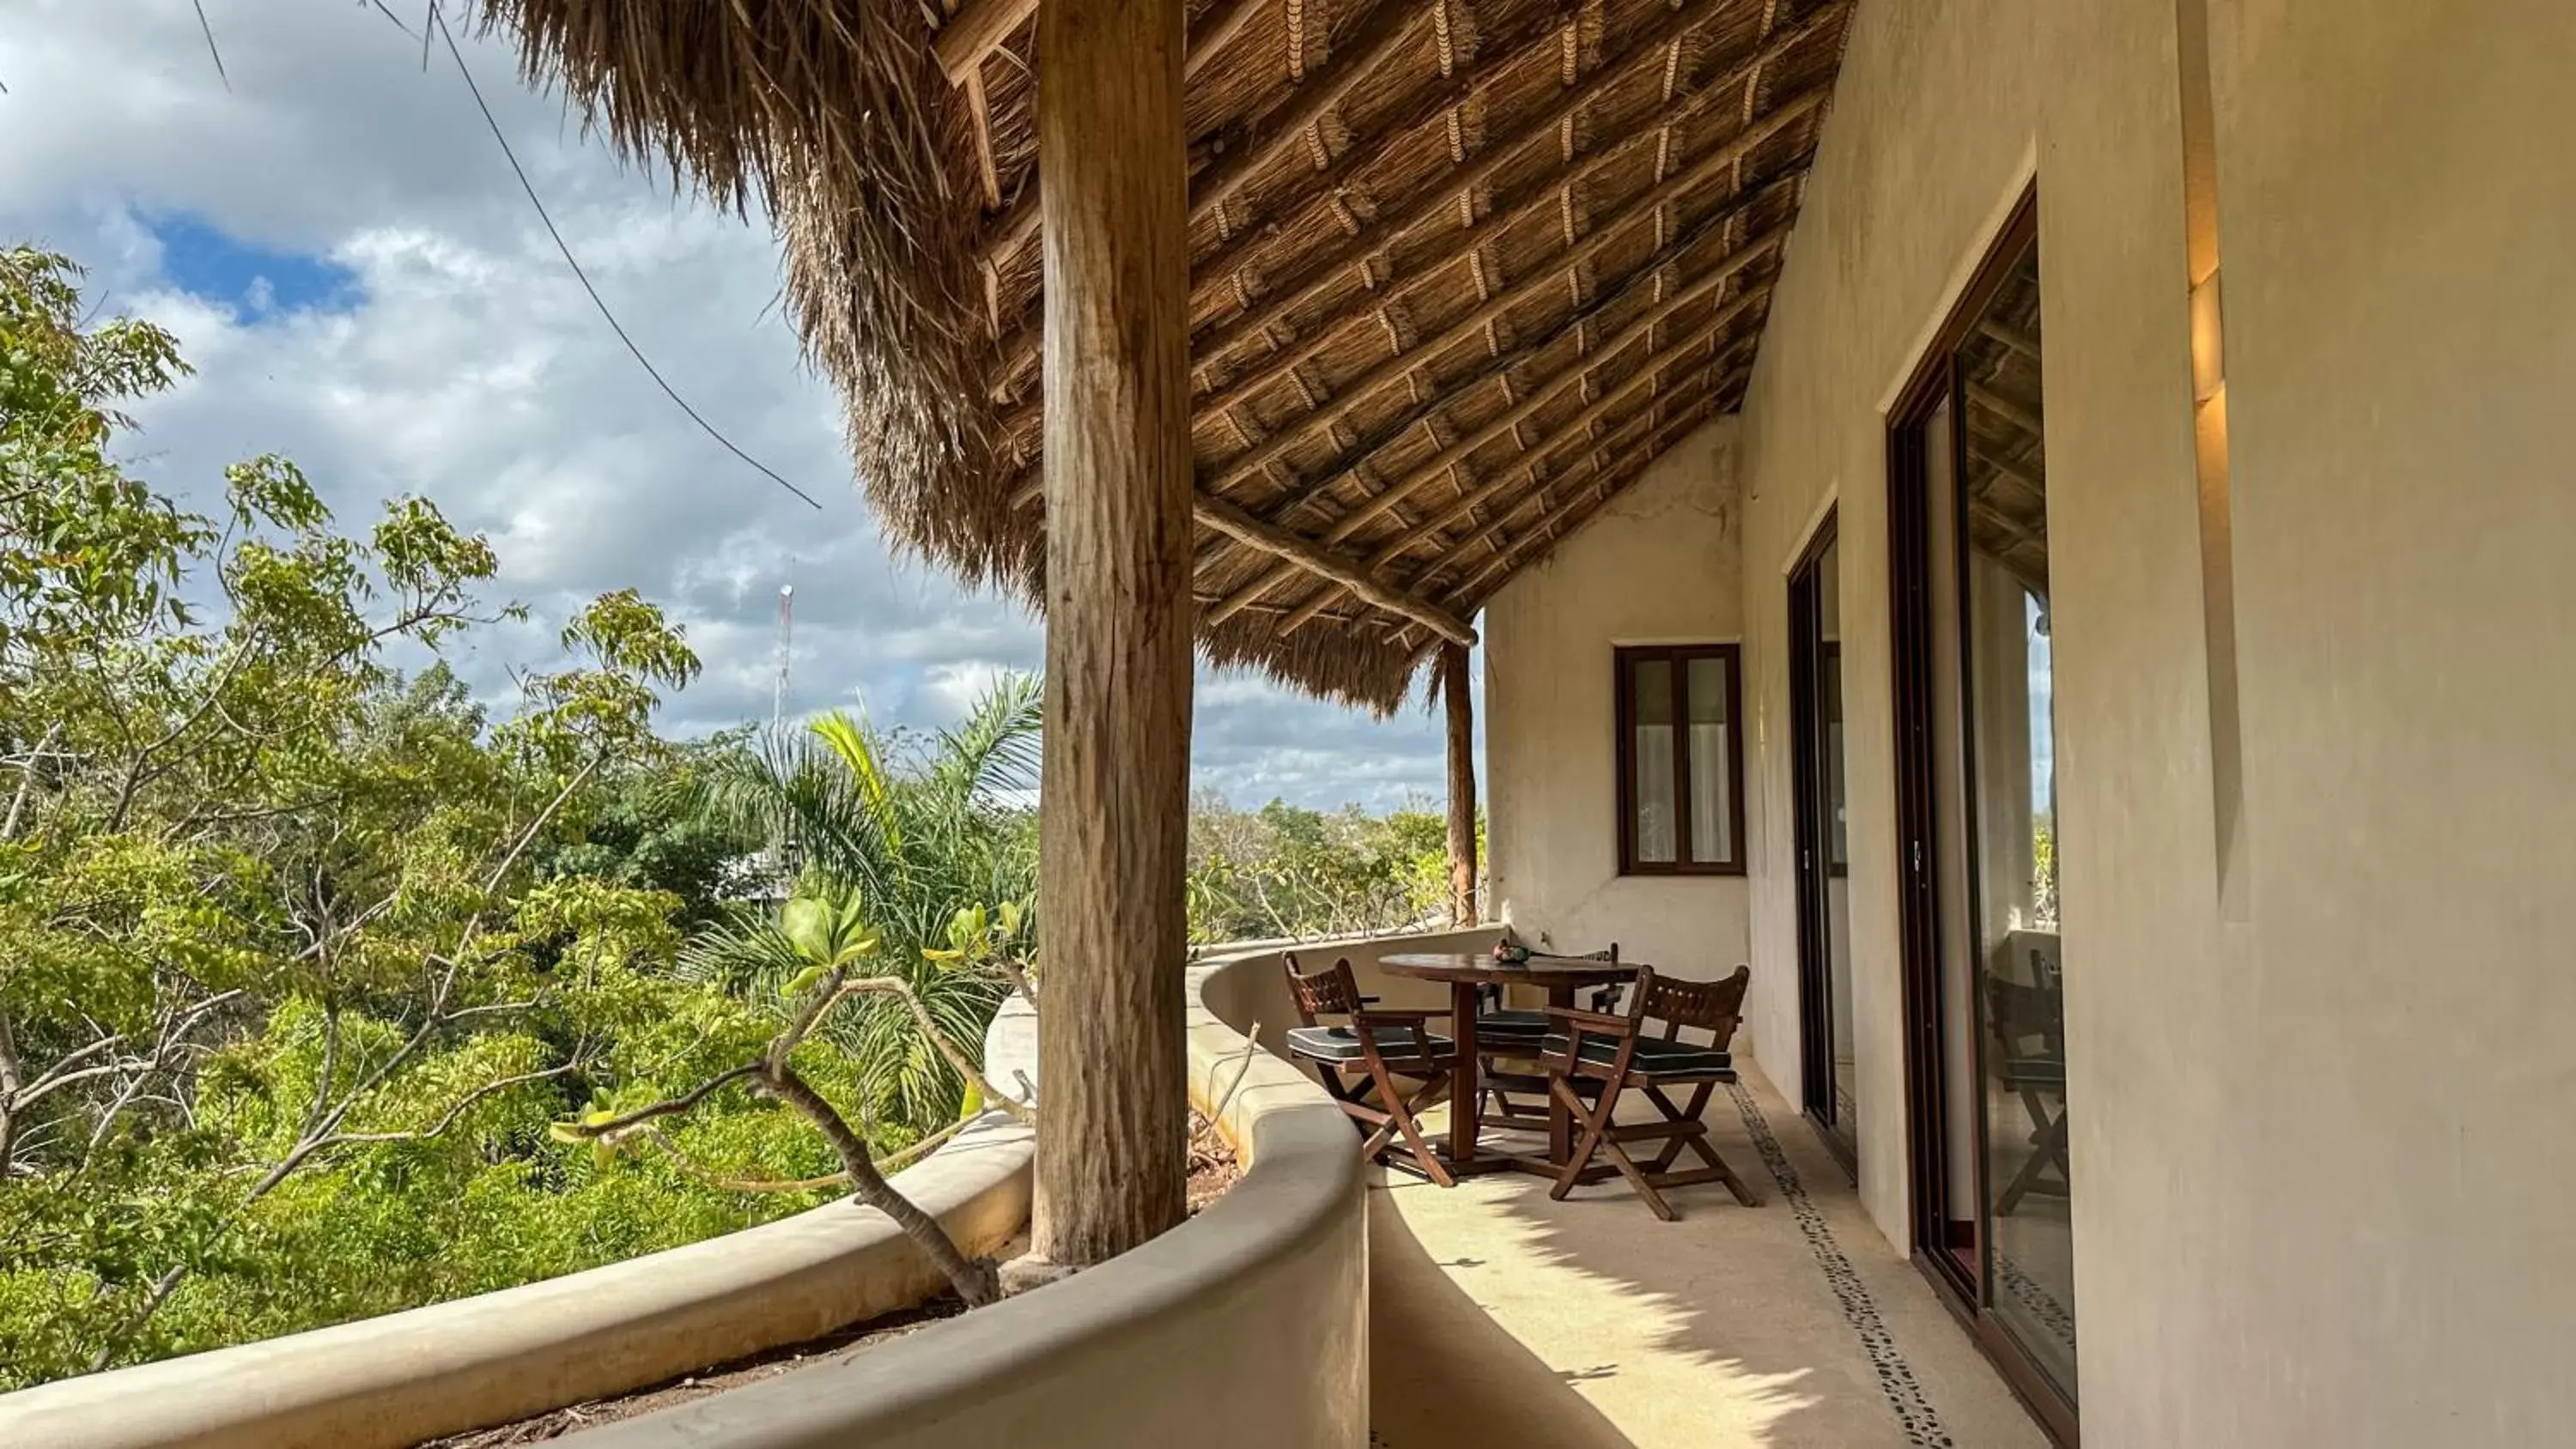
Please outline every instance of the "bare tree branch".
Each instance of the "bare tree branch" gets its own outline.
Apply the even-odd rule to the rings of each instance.
[[[440,1136],[476,1104],[513,1087],[564,1076],[588,1063],[577,1059],[553,1067],[509,1076],[479,1086],[456,1101],[429,1128],[375,1133],[337,1133],[323,1139],[316,1145],[324,1148],[351,1145],[432,1140]]]
[[[898,977],[873,977],[842,983],[827,1001],[827,1006],[843,997],[868,994],[897,996],[908,1006],[918,1027],[960,1076],[979,1089],[986,1101],[1024,1123],[1035,1123],[1035,1111],[1026,1103],[998,1090],[938,1025],[910,982]]]
[[[558,1124],[565,1133],[585,1139],[614,1139],[624,1132],[661,1118],[687,1113],[727,1084],[758,1076],[763,1068],[763,1063],[749,1063],[728,1070],[709,1079],[682,1096],[663,1100],[600,1122],[566,1123]]]

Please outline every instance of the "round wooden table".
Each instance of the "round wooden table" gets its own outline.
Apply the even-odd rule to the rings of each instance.
[[[1450,1132],[1446,1157],[1455,1169],[1532,1165],[1515,1157],[1478,1158],[1480,1061],[1476,1050],[1477,988],[1489,984],[1537,986],[1545,989],[1551,1006],[1572,1007],[1577,988],[1631,981],[1639,967],[1587,957],[1532,956],[1524,962],[1502,962],[1487,952],[1393,953],[1380,958],[1378,966],[1389,975],[1450,984],[1457,1063],[1452,1067]],[[1573,1115],[1550,1095],[1548,1164],[1561,1166],[1572,1151]]]

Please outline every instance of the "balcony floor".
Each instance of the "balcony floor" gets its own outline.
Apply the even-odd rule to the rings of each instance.
[[[1448,1191],[1396,1175],[1371,1190],[1373,1438],[1387,1449],[1544,1445],[1554,1449],[1875,1449],[1879,1446],[2044,1449],[2047,1440],[1925,1281],[1868,1220],[1849,1181],[1796,1112],[1749,1069],[1739,1097],[1717,1096],[1707,1112],[1715,1148],[1759,1189],[1764,1204],[1746,1210],[1715,1184],[1669,1193],[1681,1220],[1664,1225],[1615,1179],[1550,1203],[1545,1180],[1520,1173],[1481,1176]]]

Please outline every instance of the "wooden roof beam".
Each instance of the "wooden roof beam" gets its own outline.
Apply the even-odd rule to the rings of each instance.
[[[1592,257],[1638,222],[1651,220],[1654,206],[1641,204],[1624,211],[1568,252],[1559,254],[1412,349],[1389,356],[1338,390],[1314,411],[1286,420],[1264,442],[1222,465],[1209,487],[1222,493],[1254,475],[1319,429],[1333,424],[1372,395],[1483,333],[1485,326],[1536,297],[1560,292],[1563,271]],[[1542,341],[1498,360],[1471,380],[1443,388],[1419,413],[1438,408],[1464,390],[1505,372],[1509,366],[1561,339],[1570,327],[1592,320],[1755,204],[1748,200],[1717,215],[1655,253],[1597,302],[1554,330]],[[1786,241],[1788,226],[1768,230],[1722,260],[1694,285],[1724,281]],[[1695,167],[1688,179],[1706,180]]]
[[[1454,213],[1457,195],[1484,185],[1532,145],[1557,140],[1564,122],[1620,84],[1660,69],[1670,43],[1711,17],[1687,9],[1646,34],[1622,54],[1561,95],[1550,109],[1503,137],[1491,141],[1460,168],[1432,179],[1407,207],[1381,219],[1287,277],[1275,278],[1258,309],[1225,324],[1193,350],[1199,357],[1213,361],[1275,324],[1289,310],[1308,304],[1346,274],[1346,268],[1382,251],[1426,221]],[[1488,235],[1556,202],[1555,193],[1580,183],[1653,139],[1657,129],[1691,120],[1820,27],[1837,3],[1695,90],[1653,129],[1641,128],[1595,151],[1561,163],[1517,206],[1496,209],[1474,225],[1457,229],[1459,238]],[[1752,119],[1727,144],[1734,156],[1744,154],[1828,100],[1831,86],[1819,86],[1793,96]],[[1210,259],[1193,280],[1193,296],[1231,297],[1231,277],[1270,236],[1264,232],[1250,234]]]
[[[1649,462],[1663,453],[1716,410],[1712,405],[1747,369],[1734,363],[1735,348],[1724,348],[1699,365],[1671,393],[1659,394],[1617,430],[1622,435],[1640,419],[1650,424],[1642,445],[1626,448],[1623,456]],[[1564,474],[1501,511],[1478,530],[1458,540],[1453,548],[1414,575],[1408,586],[1418,592],[1444,572],[1462,566],[1468,555],[1500,533],[1506,538],[1490,564],[1511,554],[1506,526],[1533,501],[1545,502],[1547,490],[1580,480],[1580,471],[1570,467]],[[1614,448],[1613,438],[1604,438],[1583,453],[1583,460],[1597,477],[1614,472],[1613,462],[1603,460]],[[1675,414],[1659,423],[1653,422],[1657,405],[1677,402],[1683,405]]]
[[[1481,607],[1494,591],[1476,592],[1480,585],[1500,571],[1505,582],[1522,568],[1542,562],[1554,548],[1580,530],[1596,512],[1617,498],[1652,462],[1655,454],[1641,452],[1635,461],[1621,466],[1618,476],[1605,472],[1596,493],[1567,499],[1526,533],[1506,546],[1504,553],[1489,561],[1448,596],[1456,603],[1474,599],[1474,607]],[[1693,405],[1702,415],[1691,420],[1694,425],[1714,413],[1723,411],[1725,394],[1749,377],[1749,370],[1740,370],[1721,383],[1704,402]],[[1542,542],[1537,553],[1524,557],[1533,541]]]
[[[1549,110],[1483,147],[1465,166],[1438,179],[1398,213],[1362,224],[1361,231],[1290,275],[1275,277],[1257,309],[1233,320],[1194,350],[1194,366],[1220,358],[1343,279],[1346,268],[1380,252],[1425,220],[1453,212],[1457,192],[1484,184],[1532,144],[1555,139],[1563,122],[1616,85],[1660,67],[1669,43],[1710,17],[1697,8],[1684,8],[1560,97]],[[1697,89],[1664,119],[1664,126],[1686,122],[1847,12],[1850,0],[1837,0]],[[1653,138],[1655,131],[1640,130],[1553,170],[1520,204],[1490,213],[1459,233],[1461,238],[1487,235],[1555,202],[1555,192],[1581,182]],[[1269,235],[1251,232],[1193,269],[1193,310],[1209,299],[1232,296],[1226,285]],[[1757,116],[1745,131],[1747,151],[1823,104],[1831,94],[1829,83],[1801,93]],[[1005,361],[996,374],[996,394],[1008,398],[1037,356],[1037,330],[1026,318],[1004,348]],[[1358,165],[1341,165],[1335,171],[1354,172]]]
[[[1639,425],[1650,421],[1650,411],[1644,411],[1617,426],[1610,435],[1598,439],[1563,429],[1527,452],[1521,468],[1499,471],[1493,480],[1455,501],[1447,508],[1382,546],[1370,560],[1371,569],[1383,568],[1424,543],[1436,539],[1452,524],[1471,517],[1474,509],[1492,503],[1502,492],[1523,483],[1546,487],[1559,480],[1543,477],[1546,465],[1578,441],[1587,444],[1586,452],[1623,447],[1650,430]]]
[[[1975,331],[2037,363],[2041,358],[2040,346],[2036,339],[1991,318],[1983,318],[1977,323]]]
[[[1686,292],[1632,324],[1594,356],[1551,378],[1520,404],[1507,410],[1344,517],[1322,536],[1321,545],[1328,547],[1350,537],[1380,514],[1441,477],[1449,467],[1560,398],[1567,389],[1611,361],[1695,295]],[[1721,333],[1746,312],[1769,297],[1766,287],[1726,305],[1666,349],[1647,360],[1635,373],[1565,426],[1586,428],[1695,346]],[[1228,596],[1207,618],[1213,625],[1294,575],[1294,568],[1277,569]]]
[[[1280,152],[1299,142],[1305,129],[1395,55],[1420,28],[1426,34],[1431,11],[1397,0],[1384,0],[1324,66],[1299,82],[1285,103],[1254,122],[1251,134],[1240,147],[1231,147],[1190,181],[1189,220],[1195,225]],[[985,243],[979,259],[996,266],[1012,257],[1038,230],[1037,186],[1032,184]]]
[[[1444,330],[1438,339],[1387,359],[1340,390],[1315,411],[1286,420],[1279,429],[1202,480],[1202,491],[1222,495],[1257,475],[1313,430],[1335,423],[1360,401],[1476,335],[1483,325],[1516,303],[1553,289],[1561,273],[1553,262],[1548,270],[1532,272],[1513,287]],[[1455,380],[1360,450],[1363,459],[1463,395],[1541,353],[1652,282],[1656,274],[1759,201],[1758,196],[1710,218],[1648,259],[1594,304],[1565,320],[1541,339],[1494,358],[1468,378]],[[1682,289],[1692,296],[1710,291],[1784,242],[1790,230],[1785,224],[1754,237]],[[1010,497],[1014,508],[1036,504],[1043,495],[1043,460],[1024,469]],[[1344,468],[1323,485],[1308,488],[1293,502],[1272,512],[1281,521],[1298,508],[1319,502],[1349,475]],[[1651,210],[1626,212],[1596,235],[1608,234]],[[1667,307],[1688,299],[1677,292]]]
[[[1359,563],[1338,557],[1299,536],[1257,518],[1232,504],[1202,495],[1193,502],[1197,521],[1316,575],[1381,610],[1419,622],[1453,643],[1472,646],[1477,636],[1459,617],[1377,581]]]
[[[1602,221],[1573,245],[1542,263],[1443,331],[1439,338],[1415,346],[1410,355],[1427,357],[1469,335],[1481,333],[1486,323],[1500,317],[1534,294],[1553,287],[1566,270],[1582,265],[1638,224],[1649,222],[1664,207],[1708,186],[1746,152],[1776,132],[1767,129],[1721,146]],[[1263,358],[1232,383],[1203,397],[1199,409],[1221,411],[1246,400],[1336,340],[1348,327],[1374,318],[1370,309],[1352,309],[1321,323],[1287,346]],[[1475,249],[1463,243],[1458,252],[1370,294],[1372,303],[1381,305],[1404,300],[1411,292],[1464,260]],[[1778,179],[1725,209],[1727,218],[1745,213],[1785,183]],[[1532,199],[1530,210],[1544,203],[1553,210],[1554,190]]]
[[[1495,477],[1460,499],[1432,523],[1421,524],[1379,550],[1365,565],[1372,576],[1436,533],[1436,525],[1471,515],[1473,510],[1512,488],[1532,485],[1531,492],[1510,504],[1476,536],[1487,537],[1498,523],[1516,513],[1532,497],[1577,479],[1587,470],[1596,470],[1601,453],[1624,447],[1653,431],[1639,425],[1651,422],[1652,409],[1646,409],[1619,425],[1608,438],[1584,440],[1592,444],[1574,466],[1554,478],[1542,478],[1543,465],[1577,438],[1562,432],[1528,452],[1519,466],[1497,471]],[[1278,628],[1283,637],[1320,616],[1341,597],[1341,591],[1328,582],[1290,613]],[[1437,561],[1420,576],[1426,579],[1436,572]]]
[[[1669,297],[1622,328],[1593,353],[1546,380],[1526,398],[1442,452],[1435,459],[1338,521],[1330,537],[1336,541],[1437,479],[1450,466],[1525,420],[1571,385],[1596,372],[1634,342],[1649,339],[1654,329],[1691,305],[1712,297],[1740,273],[1746,248],[1728,259],[1728,263],[1675,289]],[[1297,498],[1273,511],[1273,518],[1284,518],[1295,510],[1328,496],[1349,476],[1349,466],[1309,487]],[[1767,286],[1721,309],[1718,318],[1730,322],[1755,299],[1767,295]],[[1353,460],[1353,467],[1366,460],[1364,456]]]
[[[1196,493],[1192,501],[1193,522],[1278,559],[1289,568],[1314,574],[1338,592],[1344,589],[1381,611],[1422,624],[1441,637],[1470,645],[1476,634],[1464,621],[1432,604],[1375,580],[1361,563],[1334,554],[1302,536],[1258,518],[1223,500]]]
[[[961,86],[980,74],[981,62],[1015,33],[1037,12],[1038,0],[970,0],[943,24],[933,41],[933,53],[952,86]]]
[[[1983,384],[1971,382],[1965,388],[1968,401],[2014,427],[2035,437],[2044,438],[2044,430],[2041,418],[2027,406]]]

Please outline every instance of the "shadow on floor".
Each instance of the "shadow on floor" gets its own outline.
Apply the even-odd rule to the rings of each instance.
[[[1635,1449],[1631,1440],[1457,1286],[1416,1237],[1383,1188],[1373,1186],[1368,1195],[1371,1289],[1372,1441],[1389,1449],[1443,1449],[1447,1446],[1546,1446],[1550,1449]]]
[[[1718,1151],[1761,1192],[1762,1206],[1745,1209],[1714,1185],[1674,1193],[1681,1221],[1661,1224],[1616,1180],[1553,1203],[1542,1179],[1507,1174],[1476,1178],[1449,1192],[1399,1179],[1371,1194],[1379,1425],[1392,1431],[1397,1393],[1415,1394],[1414,1378],[1460,1387],[1437,1398],[1420,1437],[1385,1436],[1391,1449],[1491,1443],[1689,1449],[1894,1449],[1953,1445],[2008,1449],[2044,1444],[2036,1428],[1919,1277],[1867,1222],[1848,1183],[1777,1095],[1749,1075],[1744,1106],[1721,1094],[1706,1113]],[[1506,1391],[1525,1399],[1498,1409],[1490,1437],[1439,1420],[1454,1404]],[[1427,1351],[1439,1373],[1417,1372],[1394,1355]],[[1567,1416],[1572,1428],[1539,1425],[1538,1413]]]

